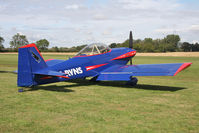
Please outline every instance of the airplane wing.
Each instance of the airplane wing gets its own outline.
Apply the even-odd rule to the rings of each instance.
[[[111,80],[126,81],[130,80],[131,76],[174,76],[181,71],[186,68],[190,66],[193,63],[173,63],[171,64],[152,64],[134,65],[115,65],[108,68],[101,72],[98,77],[97,80]]]

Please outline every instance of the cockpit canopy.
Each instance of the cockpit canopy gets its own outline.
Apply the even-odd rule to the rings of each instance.
[[[110,51],[110,49],[107,45],[100,43],[94,43],[89,45],[88,45],[81,50],[80,51],[76,56],[84,56],[93,55],[105,53],[109,51]]]

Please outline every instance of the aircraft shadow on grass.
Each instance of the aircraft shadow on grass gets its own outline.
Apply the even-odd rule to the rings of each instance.
[[[50,91],[65,92],[73,92],[75,91],[67,88],[70,88],[84,86],[89,86],[93,85],[104,86],[119,87],[123,88],[140,89],[149,90],[166,91],[170,91],[172,92],[184,89],[186,89],[188,88],[180,87],[165,86],[155,85],[137,84],[136,86],[130,86],[125,84],[127,83],[123,82],[118,82],[104,81],[96,82],[92,82],[88,80],[84,80],[78,79],[79,80],[66,81],[74,84],[65,85],[61,86],[52,85],[42,86],[37,86],[32,88],[26,91],[44,90]]]
[[[45,90],[49,91],[64,92],[74,92],[74,90],[68,89],[66,88],[69,88],[83,86],[95,85],[104,86],[118,87],[125,88],[140,89],[149,90],[166,91],[170,91],[172,92],[184,89],[188,89],[184,87],[178,87],[166,86],[154,85],[138,84],[135,86],[130,86],[125,84],[125,82],[104,81],[96,82],[92,82],[88,80],[78,79],[69,81],[66,82],[75,83],[75,84],[66,85],[60,86],[55,85],[39,86],[33,87],[24,91],[28,91]],[[12,71],[0,71],[0,73],[15,73]]]
[[[12,71],[4,71],[0,70],[0,73],[9,73],[16,74],[16,72]]]
[[[65,92],[69,93],[70,92],[74,92],[74,90],[68,89],[67,90],[67,86],[63,85],[65,86],[50,85],[46,86],[41,86],[31,87],[30,89],[24,90],[26,91],[32,91],[41,90],[52,91],[61,92]]]

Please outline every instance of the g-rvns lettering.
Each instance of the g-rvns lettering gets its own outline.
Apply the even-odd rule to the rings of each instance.
[[[79,68],[74,68],[66,70],[64,70],[64,73],[68,75],[69,76],[77,75],[78,74],[82,74],[83,72],[83,71],[81,67],[77,67]]]

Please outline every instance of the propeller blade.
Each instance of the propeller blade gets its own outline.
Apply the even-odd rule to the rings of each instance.
[[[132,31],[130,31],[129,38],[129,48],[131,48],[132,50],[133,46],[133,40]],[[132,65],[132,57],[130,60],[130,65]]]
[[[129,38],[129,48],[133,49],[131,48],[133,48],[133,40],[132,31],[130,31]]]

